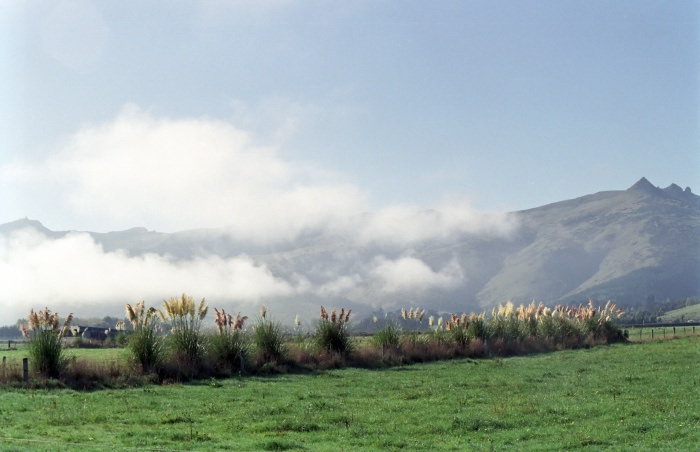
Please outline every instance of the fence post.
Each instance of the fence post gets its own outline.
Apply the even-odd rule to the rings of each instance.
[[[6,374],[6,358],[7,357],[3,356],[2,361],[2,378],[4,381]]]
[[[654,331],[652,327],[651,332],[651,338],[653,341],[654,335]]]
[[[675,337],[676,333],[676,328],[674,325],[673,330],[673,334]]]
[[[28,358],[23,358],[23,380],[25,383],[28,382],[28,376],[29,372],[28,365]]]

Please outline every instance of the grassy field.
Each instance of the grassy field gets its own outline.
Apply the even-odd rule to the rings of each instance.
[[[83,359],[99,363],[113,361],[122,362],[127,360],[129,355],[127,350],[122,348],[95,348],[91,349],[83,348],[77,348],[73,349],[69,348],[65,350],[66,356],[78,359]],[[22,358],[27,357],[26,344],[13,345],[13,349],[0,348],[0,356],[5,356],[8,363],[21,363]]]
[[[580,450],[700,450],[700,338],[696,336],[664,341],[624,344],[516,358],[448,361],[382,370],[343,369],[311,374],[237,378],[189,384],[95,391],[3,389],[0,408],[2,423],[0,450],[247,450]]]
[[[692,335],[700,334],[700,326],[684,326],[670,327],[666,327],[640,328],[633,328],[627,329],[629,336],[629,340],[635,342],[658,340],[663,340]]]
[[[700,304],[696,304],[668,312],[661,317],[662,322],[671,322],[676,321],[682,318],[687,320],[696,319],[700,319]]]

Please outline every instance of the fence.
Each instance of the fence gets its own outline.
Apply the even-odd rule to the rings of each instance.
[[[0,367],[0,382],[7,382],[8,379],[12,379],[12,374],[17,370],[13,368],[12,364],[8,364],[6,356],[2,356],[2,363]],[[22,358],[22,381],[26,383],[29,379],[29,371],[28,358]]]
[[[700,334],[700,325],[666,325],[644,326],[634,325],[636,326],[623,327],[628,336],[630,341],[644,341],[670,339],[671,338],[692,335]]]
[[[23,345],[27,343],[28,342],[24,339],[14,339],[0,338],[0,349],[7,347],[7,349],[11,349],[16,347],[19,345]]]

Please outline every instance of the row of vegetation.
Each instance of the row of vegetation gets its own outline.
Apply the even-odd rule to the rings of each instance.
[[[30,312],[28,323],[20,327],[28,341],[29,359],[35,376],[59,380],[71,386],[84,387],[125,384],[148,380],[163,381],[179,381],[255,373],[273,373],[334,368],[348,366],[370,368],[461,357],[503,356],[591,346],[626,340],[617,322],[623,312],[610,302],[603,307],[596,307],[591,300],[588,305],[547,307],[535,304],[515,306],[511,303],[500,306],[491,313],[451,315],[448,319],[428,317],[418,309],[401,310],[403,319],[408,322],[427,323],[427,332],[406,331],[393,321],[375,319],[379,329],[370,337],[359,337],[352,334],[349,310],[328,311],[323,307],[311,333],[302,334],[298,316],[293,331],[271,318],[264,305],[248,329],[248,316],[235,315],[214,308],[216,331],[207,333],[201,325],[210,310],[204,299],[197,304],[191,296],[183,295],[164,301],[162,309],[146,307],[144,302],[125,306],[129,325],[122,325],[130,358],[123,363],[90,364],[72,359],[64,349],[72,315],[60,322],[59,316],[48,309]],[[20,373],[3,370],[5,380],[19,381]]]
[[[661,301],[657,301],[654,295],[649,295],[643,304],[626,309],[626,314],[621,323],[627,325],[645,325],[665,322],[669,322],[664,318],[672,311],[680,310],[684,308],[700,305],[700,296],[674,299],[666,299]],[[674,317],[670,323],[680,323],[698,321],[699,319],[698,315],[684,316],[682,314]]]

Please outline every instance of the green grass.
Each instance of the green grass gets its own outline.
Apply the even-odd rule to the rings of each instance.
[[[130,355],[126,349],[120,348],[98,348],[90,349],[69,348],[65,349],[66,356],[70,358],[83,359],[98,363],[104,363],[113,361],[120,362],[126,361]],[[21,344],[10,350],[5,349],[0,351],[0,356],[6,356],[8,363],[17,362],[21,365],[22,358],[27,357],[27,349],[26,344]]]
[[[700,304],[697,304],[666,312],[661,318],[661,322],[672,322],[680,320],[682,318],[687,321],[700,319]]]
[[[700,334],[700,326],[677,326],[675,327],[671,327],[635,328],[627,329],[630,341],[637,342],[656,340],[662,340],[671,339],[675,337],[681,337]]]
[[[117,450],[121,447],[181,450],[305,450],[310,451],[365,450],[476,450],[700,450],[700,338],[696,336],[664,341],[624,344],[514,358],[446,361],[381,370],[345,369],[312,374],[237,378],[192,384],[95,391],[3,389],[0,410],[3,428],[0,436],[27,441],[0,439],[0,450]]]

